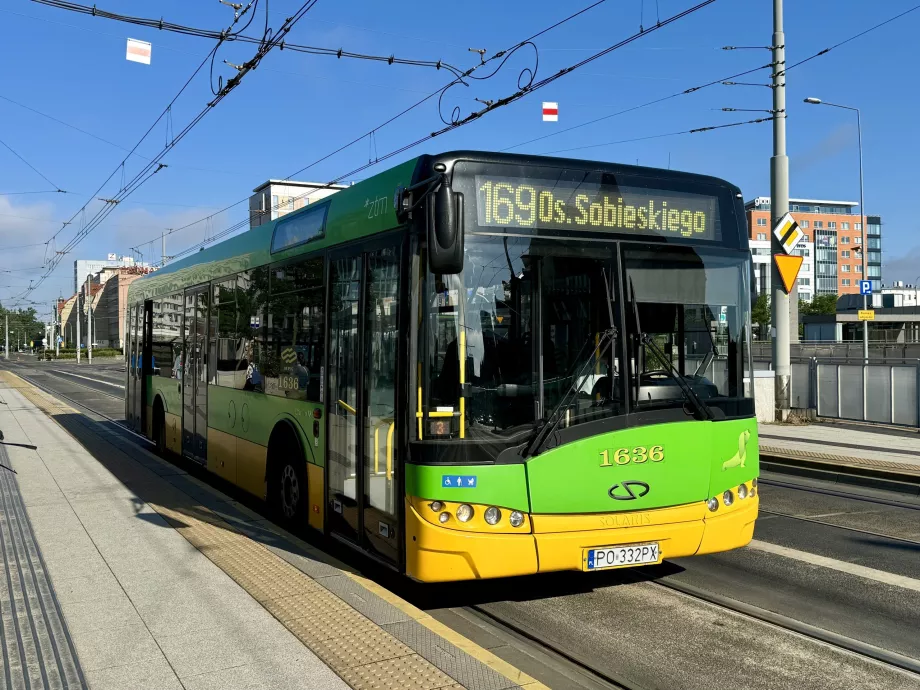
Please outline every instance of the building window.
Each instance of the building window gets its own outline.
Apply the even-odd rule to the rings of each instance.
[[[806,229],[809,228],[809,221],[807,220],[803,220],[800,224],[802,228]]]
[[[860,236],[855,236],[854,239],[854,244],[860,245],[861,243],[862,245],[862,237]]]
[[[837,223],[834,221],[830,221],[828,224],[828,228],[831,229],[836,229],[837,227]]]
[[[758,218],[757,221],[757,225],[760,226],[766,226],[767,222],[766,218]]]
[[[860,222],[858,222],[854,224],[854,229],[859,231],[862,230],[862,223]]]
[[[822,229],[823,227],[823,221],[817,220],[815,221],[814,222],[814,228],[817,229]]]
[[[804,234],[803,237],[804,241],[806,242],[810,241],[809,235],[808,234]]]
[[[862,265],[856,265],[854,270],[855,270],[856,273],[862,273]]]
[[[798,278],[798,285],[801,286],[810,286],[810,278],[806,277],[800,277],[802,278]]]
[[[847,259],[850,258],[850,251],[848,250],[842,250],[841,253],[841,258]]]
[[[840,267],[842,272],[850,272],[850,265],[848,264],[842,264]]]
[[[842,279],[841,283],[843,287],[849,287],[850,285],[850,280],[849,278],[846,278]]]
[[[810,263],[803,263],[802,267],[802,271],[803,270],[807,272],[811,270],[811,266]]]
[[[850,244],[850,237],[848,236],[841,236],[839,239],[839,243],[843,245],[847,245]]]
[[[867,274],[869,278],[881,278],[881,266],[867,266]]]
[[[757,233],[757,240],[762,241],[766,241],[767,237],[766,233]]]
[[[849,222],[842,222],[842,229],[844,230],[848,230],[850,229],[850,225]]]

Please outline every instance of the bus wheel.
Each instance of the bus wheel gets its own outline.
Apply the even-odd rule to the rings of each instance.
[[[153,427],[154,435],[154,440],[157,454],[164,458],[167,452],[166,441],[166,432],[165,415],[161,404],[158,400],[155,406]]]
[[[269,501],[282,522],[290,524],[306,522],[307,488],[303,453],[291,429],[274,433],[269,446],[269,465],[273,470],[269,485]]]

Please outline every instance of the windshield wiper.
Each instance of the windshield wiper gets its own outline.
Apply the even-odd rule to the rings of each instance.
[[[670,357],[664,354],[651,337],[642,331],[641,327],[637,301],[633,284],[630,277],[630,300],[634,315],[637,334],[641,343],[653,352],[658,360],[668,368],[669,372],[688,401],[695,407],[697,411],[704,419],[713,420],[715,416],[711,408],[703,402],[674,365]],[[639,374],[637,370],[637,403],[638,405],[639,379]]]
[[[572,378],[572,383],[551,414],[543,423],[535,429],[535,434],[522,453],[522,457],[526,458],[534,455],[545,441],[557,428],[562,418],[561,411],[568,403],[574,394],[580,390],[584,382],[586,373],[595,361],[593,356],[589,356],[580,369]],[[601,361],[616,338],[617,332],[616,326],[612,326],[601,333],[593,352],[597,354],[597,361]]]

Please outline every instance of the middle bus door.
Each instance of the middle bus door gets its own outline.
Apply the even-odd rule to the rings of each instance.
[[[206,463],[207,453],[207,369],[209,286],[206,285],[185,291],[184,338],[184,359],[182,363],[183,417],[182,449],[184,454],[201,463]]]
[[[329,274],[330,287],[328,381],[328,454],[327,469],[329,530],[395,563],[399,560],[399,472],[396,425],[400,256],[400,246],[392,245],[378,250],[331,259]]]

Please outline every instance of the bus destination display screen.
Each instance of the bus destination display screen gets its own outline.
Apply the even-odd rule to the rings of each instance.
[[[717,197],[708,195],[684,194],[645,188],[621,186],[613,187],[590,183],[551,183],[533,179],[479,175],[475,177],[477,204],[477,219],[480,226],[510,228],[613,232],[624,234],[649,235],[713,241],[720,239],[716,233]]]

